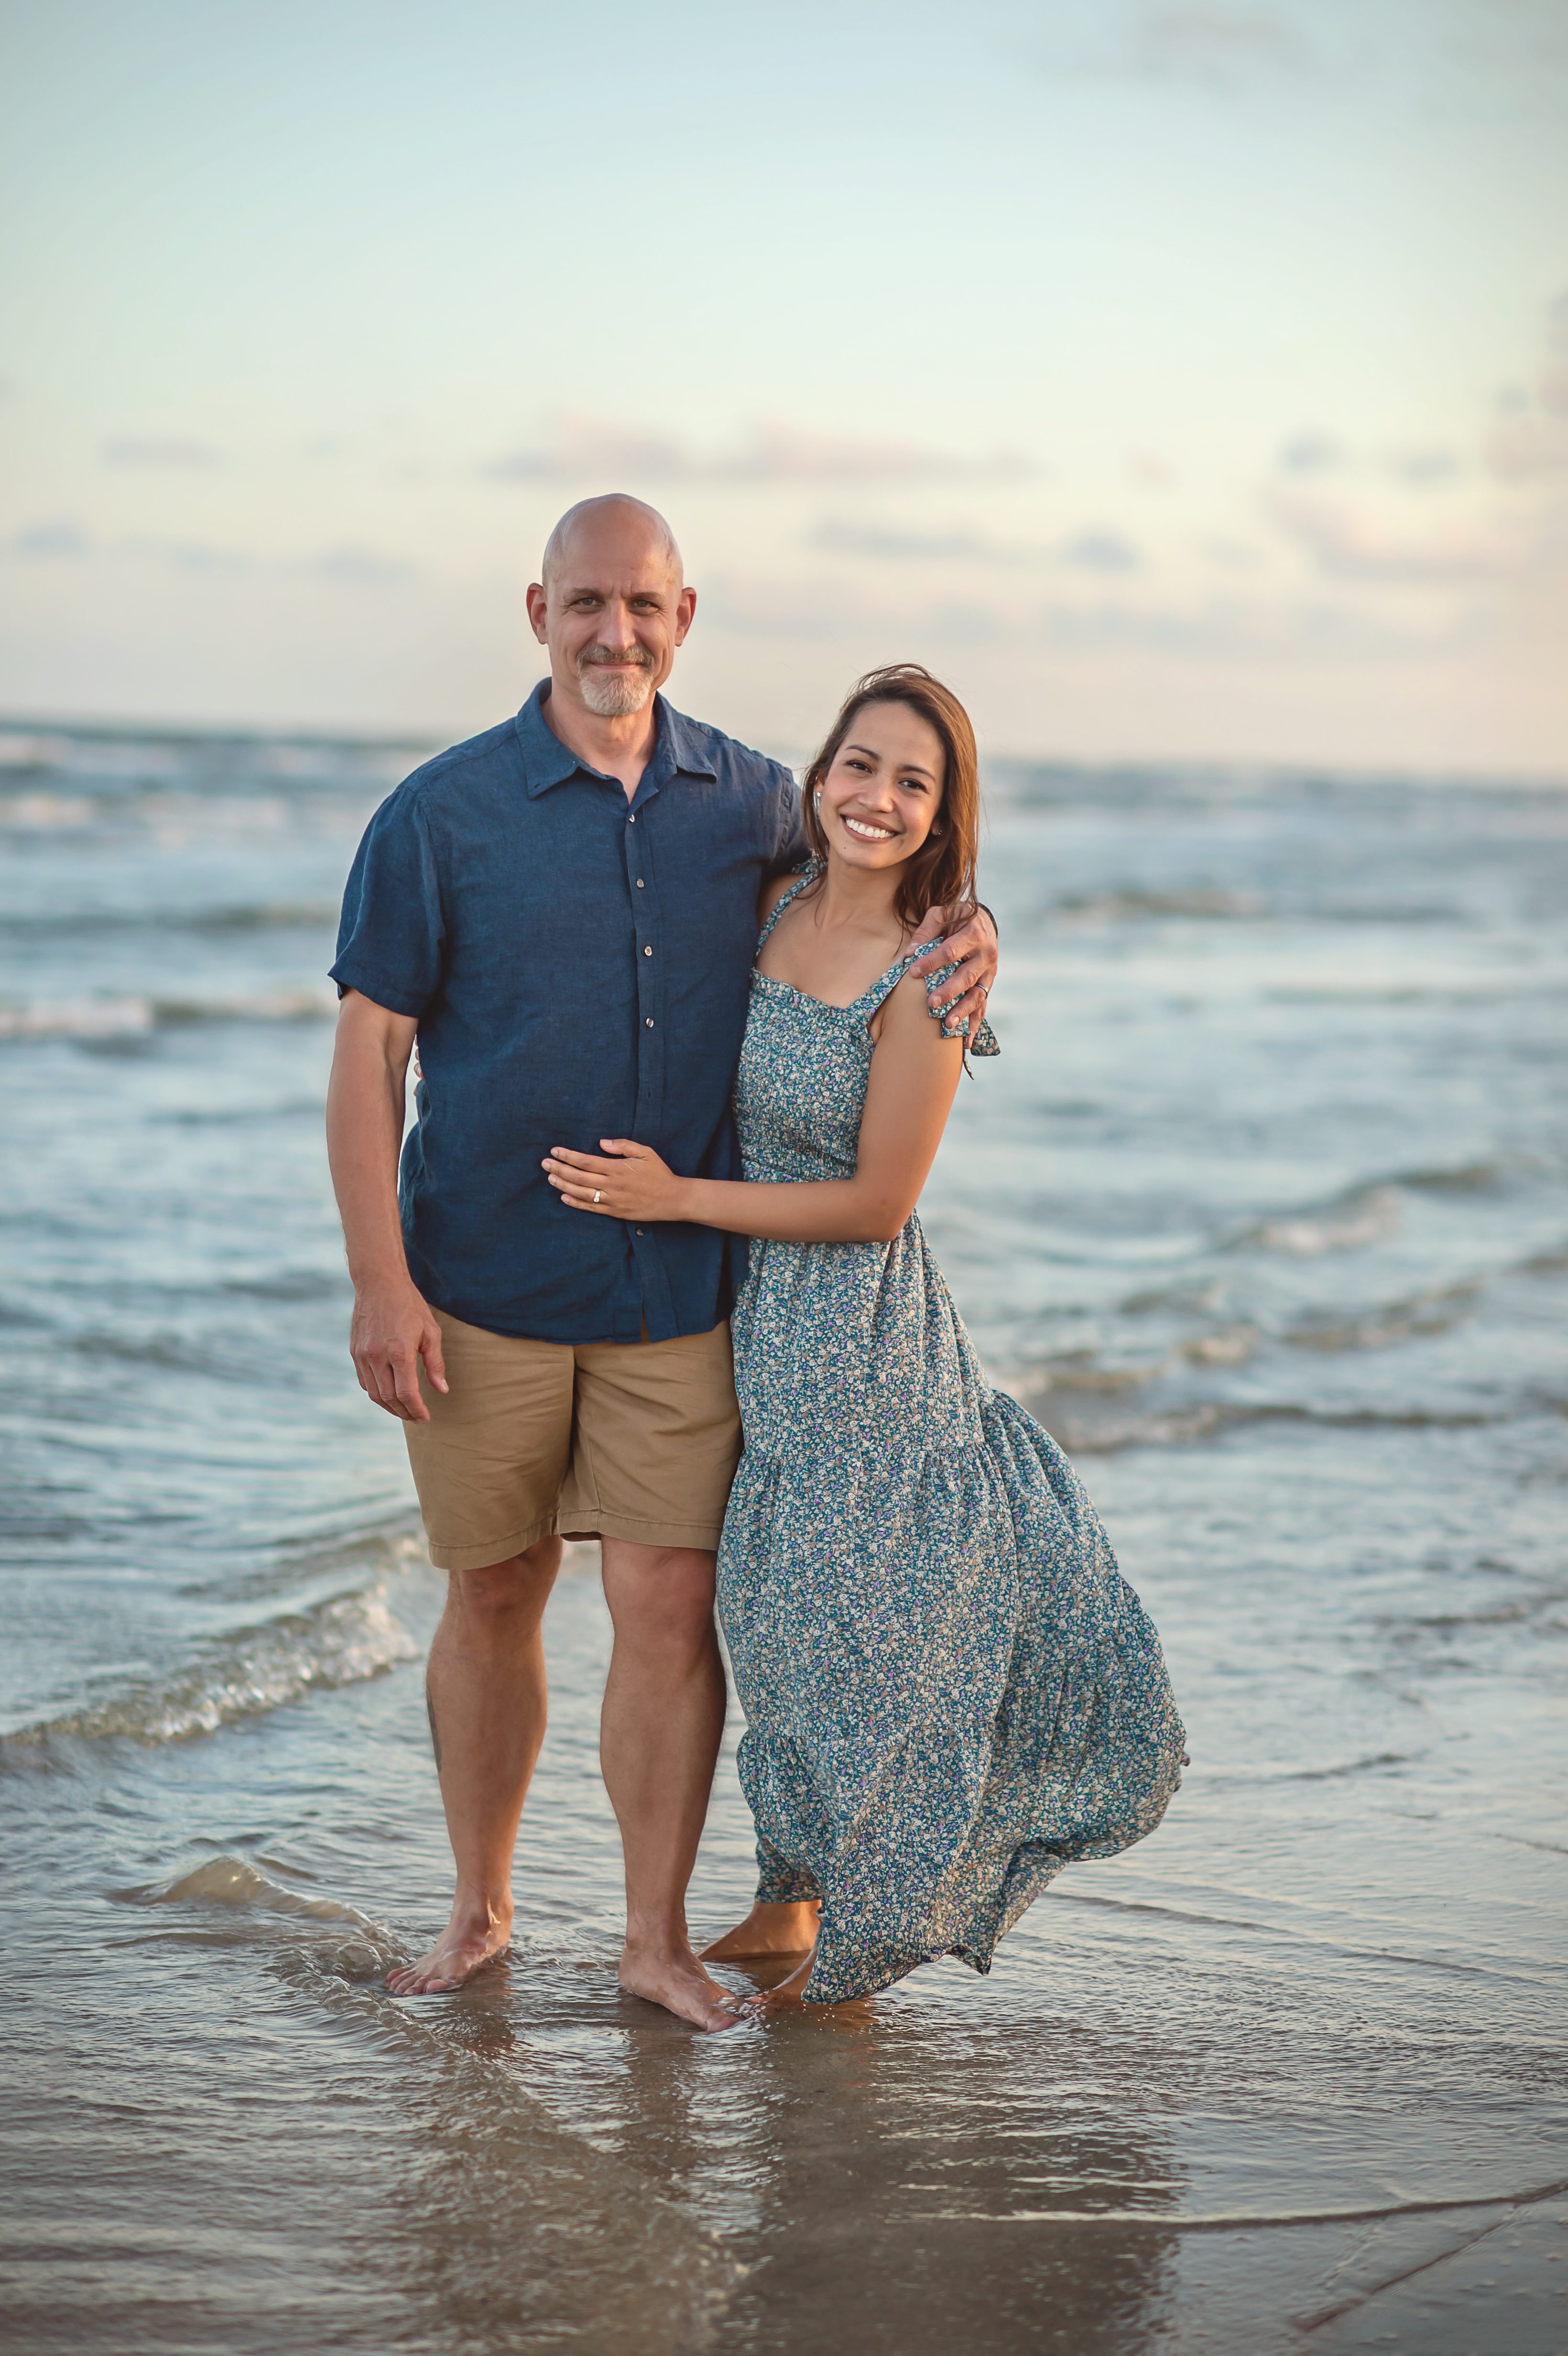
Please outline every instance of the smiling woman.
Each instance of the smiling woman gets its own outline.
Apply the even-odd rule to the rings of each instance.
[[[955,1095],[962,1054],[930,1024],[910,938],[939,898],[972,898],[978,803],[974,732],[958,700],[920,665],[896,665],[859,680],[805,776],[813,859],[793,881],[769,888],[735,1092],[745,1181],[685,1180],[641,1143],[612,1139],[598,1157],[556,1148],[543,1167],[568,1205],[601,1220],[692,1222],[754,1239],[731,1329],[745,1441],[720,1542],[718,1601],[748,1726],[739,1764],[757,1826],[758,1898],[747,1920],[707,1953],[712,1959],[803,1954],[805,1958],[748,2008],[844,2001],[875,1993],[944,1954],[987,1973],[997,1941],[1066,1863],[1124,1849],[1156,1827],[1179,1779],[1183,1738],[1154,1629],[1120,1576],[1090,1503],[1061,1450],[1016,1402],[987,1385],[915,1213]]]

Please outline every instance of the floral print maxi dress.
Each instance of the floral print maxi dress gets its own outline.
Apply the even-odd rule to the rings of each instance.
[[[1184,1740],[1155,1629],[1126,1583],[1074,1470],[1045,1430],[1008,1396],[989,1387],[914,1215],[891,1244],[754,1241],[731,1325],[744,1440],[718,1559],[720,1612],[746,1719],[739,1772],[756,1823],[762,1901],[821,1897],[823,1916],[806,2000],[834,2003],[885,1987],[927,1959],[950,1952],[984,1973],[998,1939],[1066,1863],[1113,1855],[1155,1829],[1179,1779]],[[735,1093],[744,1171],[750,1182],[852,1177],[872,1051],[868,1023],[907,969],[903,959],[850,1006],[837,1008],[756,973]],[[773,910],[767,930],[816,871],[809,869]]]

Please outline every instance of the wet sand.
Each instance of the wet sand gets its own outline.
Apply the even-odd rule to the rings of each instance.
[[[989,1981],[944,1965],[871,2004],[704,2038],[615,1990],[615,1834],[592,1768],[606,1626],[587,1548],[553,1607],[555,1718],[523,1846],[524,1916],[514,1956],[459,1997],[393,2003],[378,1976],[437,1914],[443,1877],[416,1676],[407,1671],[293,1706],[315,1715],[306,1773],[284,1709],[206,1741],[83,1765],[69,1741],[12,1757],[5,1808],[28,1871],[9,1883],[5,1945],[16,1976],[5,2104],[7,2345],[28,2350],[458,2349],[1016,2351],[1398,2350],[1552,2356],[1563,2347],[1562,1968],[1547,1939],[1520,1934],[1535,1880],[1513,1844],[1552,1837],[1544,1809],[1499,1833],[1449,1758],[1418,1780],[1329,1758],[1268,1783],[1196,1768],[1157,1845],[1062,1882],[1008,1942]],[[1200,1567],[1154,1583],[1196,1724],[1213,1726],[1227,1663],[1206,1662]],[[747,1823],[727,1772],[693,1900],[693,1922],[715,1930],[746,1886]],[[116,1886],[49,1865],[46,1844],[72,1799],[92,1794],[96,1851],[156,1872]],[[398,1599],[411,1621],[429,1614],[431,1582],[415,1571]]]

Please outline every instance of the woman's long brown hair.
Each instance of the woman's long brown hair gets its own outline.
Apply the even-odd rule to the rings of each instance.
[[[900,871],[893,910],[905,930],[913,931],[933,906],[952,911],[952,921],[959,921],[974,908],[979,823],[978,760],[973,727],[960,701],[922,664],[901,662],[869,672],[851,689],[828,735],[805,773],[803,787],[802,826],[814,854],[826,862],[827,841],[815,799],[858,715],[870,704],[894,702],[905,705],[931,724],[944,749],[943,795],[935,820],[924,842]]]

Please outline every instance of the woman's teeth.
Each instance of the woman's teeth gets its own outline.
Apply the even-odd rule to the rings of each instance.
[[[893,830],[878,827],[859,819],[846,816],[843,820],[846,830],[862,839],[871,842],[878,842],[893,839]]]

